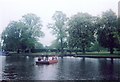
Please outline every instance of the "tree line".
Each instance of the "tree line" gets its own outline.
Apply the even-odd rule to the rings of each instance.
[[[56,11],[52,17],[53,21],[46,26],[50,29],[51,29],[52,33],[56,36],[56,40],[52,43],[51,48],[55,48],[60,50],[62,55],[64,53],[64,49],[73,50],[79,51],[77,50],[79,50],[83,52],[84,53],[89,50],[93,46],[97,48],[98,51],[100,51],[101,47],[108,48],[108,49],[112,55],[114,51],[114,49],[119,50],[120,48],[120,18],[118,18],[116,14],[111,10],[106,10],[108,11],[103,12],[101,16],[93,16],[87,13],[78,13],[68,18],[65,13],[64,13],[61,11]],[[1,35],[2,40],[2,44],[3,44],[2,48],[5,50],[9,50],[16,51],[19,53],[20,51],[25,52],[25,50],[29,50],[30,51],[33,49],[39,48],[43,49],[44,48],[42,44],[39,42],[39,38],[44,37],[45,33],[41,31],[42,25],[40,18],[35,15],[30,13],[23,16],[21,20],[17,21],[13,21],[9,23],[5,30],[2,33],[2,37]]]

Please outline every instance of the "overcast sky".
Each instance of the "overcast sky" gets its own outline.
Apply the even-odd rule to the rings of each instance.
[[[50,45],[53,40],[55,39],[53,35],[52,36],[50,32],[47,28],[46,25],[51,22],[51,18],[55,11],[61,11],[67,15],[69,17],[77,13],[78,12],[86,12],[92,15],[101,15],[103,11],[105,11],[111,9],[117,14],[118,10],[118,1],[120,0],[0,0],[0,35],[3,30],[7,26],[9,22],[14,20],[15,21],[20,20],[22,16],[28,13],[33,13],[40,17],[42,21],[43,26],[42,30],[44,31],[45,35],[45,37],[40,41],[45,45]]]

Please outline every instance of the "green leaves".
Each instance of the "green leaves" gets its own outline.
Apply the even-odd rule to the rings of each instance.
[[[40,18],[38,17],[34,14],[26,14],[28,15],[24,15],[22,19],[18,21],[14,21],[9,24],[4,31],[3,30],[2,37],[3,41],[4,49],[9,50],[9,49],[12,50],[17,51],[15,50],[22,49],[23,51],[28,48],[30,49],[35,46],[35,44],[40,37],[44,36],[44,34],[41,30],[42,24],[41,26]]]
[[[99,16],[91,16],[90,14],[86,13],[78,13],[74,15],[68,20],[67,16],[61,11],[56,11],[52,17],[53,21],[52,23],[48,24],[48,26],[47,27],[52,30],[53,35],[57,36],[56,37],[56,39],[51,46],[53,48],[57,48],[61,49],[61,53],[64,48],[76,49],[79,49],[83,51],[84,54],[86,52],[84,51],[91,48],[92,49],[97,50],[97,48],[101,48],[98,46],[106,47],[104,48],[109,48],[110,52],[113,53],[113,48],[120,48],[119,45],[120,47],[120,19],[119,17],[117,21],[117,17],[115,14],[112,10],[109,10],[105,12],[104,11],[101,17]],[[34,14],[29,13],[29,14],[24,15],[21,20],[17,21],[13,21],[9,23],[9,24],[3,32],[1,37],[3,41],[3,48],[7,50],[11,50],[11,49],[15,51],[18,49],[22,49],[22,50],[34,48],[42,48],[43,46],[42,44],[38,43],[38,39],[41,37],[44,37],[44,33],[41,30],[42,25],[41,22],[40,17],[38,17]],[[91,47],[92,45],[93,47]],[[99,49],[98,50],[99,52]]]
[[[92,21],[94,21],[92,16],[86,13],[79,13],[77,14],[72,17],[71,18],[68,23],[69,27],[69,39],[68,37],[69,41],[69,46],[73,48],[80,48],[84,51],[82,52],[85,53],[85,49],[90,46],[91,42],[95,41],[94,40],[94,29],[95,31],[94,26],[94,22]]]
[[[60,43],[59,45],[59,42],[57,42],[58,44],[55,43],[55,45],[58,45],[56,46],[60,45],[60,47],[62,49],[63,49],[63,45],[67,34],[66,33],[66,28],[67,30],[66,25],[67,17],[66,16],[63,12],[59,11],[56,11],[54,15],[52,17],[54,21],[53,23],[49,24],[48,23],[48,28],[52,29],[52,32],[55,36],[56,34],[57,40],[58,41],[60,41]]]
[[[117,30],[117,17],[113,11],[111,10],[104,12],[102,15],[101,21],[101,25],[98,31],[98,40],[101,46],[107,48],[109,48],[111,54],[113,54],[113,48],[117,47],[115,46],[117,45],[115,40],[117,39],[114,37],[114,32],[118,31]]]

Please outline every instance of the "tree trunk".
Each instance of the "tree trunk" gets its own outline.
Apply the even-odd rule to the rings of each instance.
[[[61,44],[61,55],[63,55],[63,40],[64,39],[60,38]]]
[[[83,54],[85,54],[85,47],[83,47],[82,50]]]
[[[110,54],[113,54],[114,50],[111,46],[110,50]]]
[[[71,50],[70,53],[69,51],[70,55],[72,54]]]
[[[78,55],[77,51],[75,51],[76,55]]]
[[[21,50],[17,49],[17,53],[20,53],[20,51]]]

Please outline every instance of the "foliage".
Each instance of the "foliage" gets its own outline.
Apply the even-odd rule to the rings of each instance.
[[[78,48],[82,49],[83,53],[85,53],[85,49],[91,46],[91,43],[94,42],[94,34],[95,30],[94,23],[94,17],[93,17],[87,13],[79,13],[77,14],[72,17],[71,18],[69,21],[68,26],[69,24],[69,31],[68,29],[69,33],[69,38],[68,39],[69,43],[69,47],[72,48],[78,49]]]
[[[44,36],[44,34],[41,30],[41,25],[42,27],[40,20],[41,19],[34,14],[26,14],[28,15],[24,15],[21,20],[17,21],[10,22],[8,26],[6,28],[2,33],[3,47],[5,50],[11,50],[15,51],[21,49],[23,51],[26,49],[30,49],[34,47],[35,47],[35,43],[36,43],[39,37]]]
[[[66,33],[66,28],[67,30],[66,25],[67,17],[66,16],[63,12],[59,11],[56,11],[54,15],[52,17],[54,21],[54,22],[48,25],[48,28],[52,29],[53,36],[54,34],[57,38],[58,44],[57,44],[58,46],[60,41],[61,54],[62,52],[63,54],[63,48],[64,48],[63,44],[65,40],[67,34]]]
[[[109,48],[111,54],[113,54],[113,50],[114,52],[113,48],[115,48],[117,44],[116,44],[115,40],[116,42],[116,38],[114,36],[114,32],[116,31],[117,23],[117,17],[113,11],[111,10],[104,12],[102,15],[100,27],[98,31],[98,40],[101,46],[107,48]]]
[[[99,43],[96,41],[95,41],[91,47],[88,49],[91,51],[95,51],[99,52],[103,51],[107,51],[105,48],[101,47]]]
[[[61,49],[60,42],[58,40],[54,40],[50,46],[48,47],[51,49]],[[65,48],[67,48],[67,43],[65,41],[63,44],[64,49]]]
[[[40,42],[36,42],[35,45],[35,49],[44,49],[43,43],[42,45]]]
[[[24,27],[23,23],[19,22],[16,22],[14,21],[10,23],[7,27],[2,33],[3,44],[3,48],[6,50],[11,50],[11,49],[15,50],[19,48],[18,42],[19,44],[20,40],[19,42],[20,36],[21,32],[20,34],[20,29]],[[16,27],[17,27],[17,28],[16,29]]]
[[[117,42],[118,46],[117,49],[118,47],[120,51],[120,18],[118,18],[117,25],[118,23],[117,27],[117,31],[114,33],[116,38],[117,38],[116,44]]]
[[[53,23],[48,24],[48,29],[49,27],[52,31],[53,35],[57,36],[56,37],[56,41],[55,39],[50,47],[51,49],[54,48],[60,50],[62,54],[64,50],[62,49],[67,48],[69,48],[69,50],[81,51],[84,53],[88,50],[98,50],[96,51],[104,50],[104,48],[108,48],[109,49],[111,54],[113,53],[114,49],[115,48],[116,48],[120,49],[120,18],[117,19],[117,17],[115,13],[111,10],[109,10],[105,12],[104,11],[101,17],[96,16],[91,16],[90,14],[86,13],[78,13],[74,15],[68,20],[68,19],[65,14],[61,11],[56,11],[52,17],[53,21]],[[42,25],[41,22],[40,17],[38,17],[34,14],[30,14],[32,13],[22,16],[22,19],[18,21],[14,21],[10,22],[4,31],[3,31],[1,36],[2,40],[1,42],[3,42],[2,45],[3,45],[2,48],[6,50],[10,50],[15,51],[22,50],[23,52],[27,49],[33,49],[35,48],[40,49],[38,48],[42,49],[44,48],[42,44],[39,41],[38,43],[39,38],[44,36],[44,34],[41,30]]]
[[[119,51],[120,49],[120,29],[117,29],[117,31],[113,33],[115,35],[113,36],[115,39],[114,38],[115,42],[116,46],[115,46]]]

